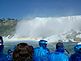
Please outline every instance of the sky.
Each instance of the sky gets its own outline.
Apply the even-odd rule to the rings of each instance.
[[[81,15],[81,0],[0,0],[0,18],[12,18],[21,19],[25,17],[29,18],[36,17],[53,17],[64,16],[68,16]]]

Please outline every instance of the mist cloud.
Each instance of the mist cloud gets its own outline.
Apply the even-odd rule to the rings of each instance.
[[[36,37],[34,38],[39,37],[45,38],[52,35],[57,34],[63,33],[68,31],[72,29],[74,30],[78,30],[81,31],[81,16],[68,16],[66,17],[37,17],[30,19],[32,20],[27,20],[27,19],[19,21],[17,25],[16,30],[15,36],[18,37]]]

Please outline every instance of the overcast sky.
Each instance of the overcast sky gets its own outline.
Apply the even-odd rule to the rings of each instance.
[[[0,18],[14,18],[23,19],[21,18],[26,17],[30,18],[31,16],[31,18],[34,17],[47,17],[62,16],[66,16],[77,15],[81,15],[81,0],[0,0]]]

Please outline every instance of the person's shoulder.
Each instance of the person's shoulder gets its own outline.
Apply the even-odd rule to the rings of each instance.
[[[71,53],[70,60],[70,61],[75,60],[81,59],[81,55],[77,54],[78,53],[73,53],[72,55]]]
[[[69,57],[70,56],[64,53],[61,53],[60,56],[68,59]]]
[[[76,56],[78,54],[74,53],[72,54],[70,55],[72,56]]]
[[[1,57],[6,57],[8,55],[4,54],[0,54]]]
[[[60,54],[59,52],[54,52],[56,51],[52,52],[47,56],[50,57],[54,57],[58,56],[59,58]]]
[[[40,47],[35,47],[37,48],[33,48],[36,49],[40,49]]]
[[[68,55],[64,53],[59,52],[55,52],[51,54],[56,55],[68,57]]]
[[[5,61],[7,61],[7,55],[5,54],[1,54],[0,56],[0,60],[1,59]]]
[[[77,57],[79,55],[75,53],[73,53],[73,55],[72,53],[70,57],[73,58]]]
[[[55,52],[50,52],[49,56],[50,55],[55,55],[57,53]]]
[[[35,49],[34,47],[34,52],[36,50],[40,50],[40,47],[36,47]]]

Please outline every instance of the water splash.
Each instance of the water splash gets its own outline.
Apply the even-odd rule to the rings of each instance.
[[[19,23],[17,24],[15,36],[13,37],[23,37],[38,38],[45,38],[51,36],[55,34],[60,34],[65,33],[71,30],[81,31],[81,16],[68,16],[66,17],[37,17],[30,19],[32,20],[27,20],[27,19],[19,21]]]

